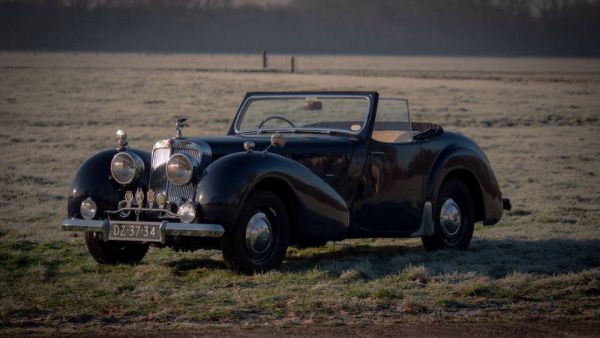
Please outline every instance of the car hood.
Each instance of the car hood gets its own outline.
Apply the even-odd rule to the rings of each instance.
[[[286,141],[285,147],[279,148],[270,147],[269,152],[284,156],[303,165],[334,187],[339,187],[347,174],[348,167],[353,156],[353,151],[358,140],[342,136],[305,134],[284,134]],[[255,143],[254,151],[264,151],[270,144],[270,134],[263,135],[231,135],[215,137],[189,138],[189,141],[208,144],[212,152],[211,163],[226,155],[244,151],[243,144],[248,141]]]
[[[286,141],[284,148],[278,148],[270,147],[269,152],[275,153],[289,157],[305,157],[311,155],[351,155],[355,140],[351,138],[340,136],[324,135],[302,134],[284,134]],[[193,138],[188,138],[189,141],[208,144],[211,149],[213,161],[221,157],[232,153],[244,151],[243,144],[248,141],[255,143],[254,151],[264,151],[270,144],[270,133],[263,135],[231,135],[211,137]]]

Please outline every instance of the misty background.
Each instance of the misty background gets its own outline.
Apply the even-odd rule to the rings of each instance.
[[[0,0],[0,50],[92,51],[254,53],[263,50],[278,53],[312,53],[355,54],[512,56],[532,55],[543,56],[600,56],[600,1],[592,0],[298,0],[241,0],[229,1],[207,0],[22,0],[14,1]]]

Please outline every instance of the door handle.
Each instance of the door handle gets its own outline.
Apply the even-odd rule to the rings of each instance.
[[[383,152],[376,151],[374,152],[369,153],[373,156],[386,156],[386,154],[387,153]]]

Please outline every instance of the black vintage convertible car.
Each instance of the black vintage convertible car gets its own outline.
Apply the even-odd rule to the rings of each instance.
[[[246,95],[226,136],[196,138],[183,136],[184,118],[177,121],[176,136],[157,141],[150,152],[129,147],[125,132],[117,131],[116,148],[101,151],[82,164],[73,182],[68,200],[68,218],[62,221],[63,230],[84,231],[88,250],[99,263],[137,263],[144,257],[150,245],[185,250],[220,248],[228,267],[249,274],[278,268],[284,258],[288,245],[319,246],[329,241],[366,237],[421,237],[425,249],[467,249],[472,238],[474,222],[481,221],[486,225],[497,223],[510,204],[509,199],[503,199],[490,164],[483,152],[472,140],[458,133],[446,132],[438,124],[410,122],[407,100],[380,98],[378,92],[257,92]]]

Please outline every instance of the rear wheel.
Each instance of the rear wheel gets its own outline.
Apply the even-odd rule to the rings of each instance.
[[[224,260],[230,269],[248,274],[265,272],[279,267],[283,260],[287,250],[289,238],[289,222],[287,210],[277,195],[269,191],[256,191],[249,196],[241,211],[233,233],[225,235],[222,239],[222,249]]]
[[[435,230],[433,236],[426,236],[422,237],[422,242],[426,250],[437,250],[447,248],[451,249],[466,250],[471,242],[474,226],[474,220],[473,203],[471,195],[466,185],[461,181],[452,179],[444,183],[441,188],[438,196],[436,209],[434,214]]]
[[[92,256],[98,263],[105,264],[136,264],[140,262],[148,251],[149,245],[147,244],[116,242],[105,242],[99,233],[87,232],[85,235],[85,239],[88,250]]]

